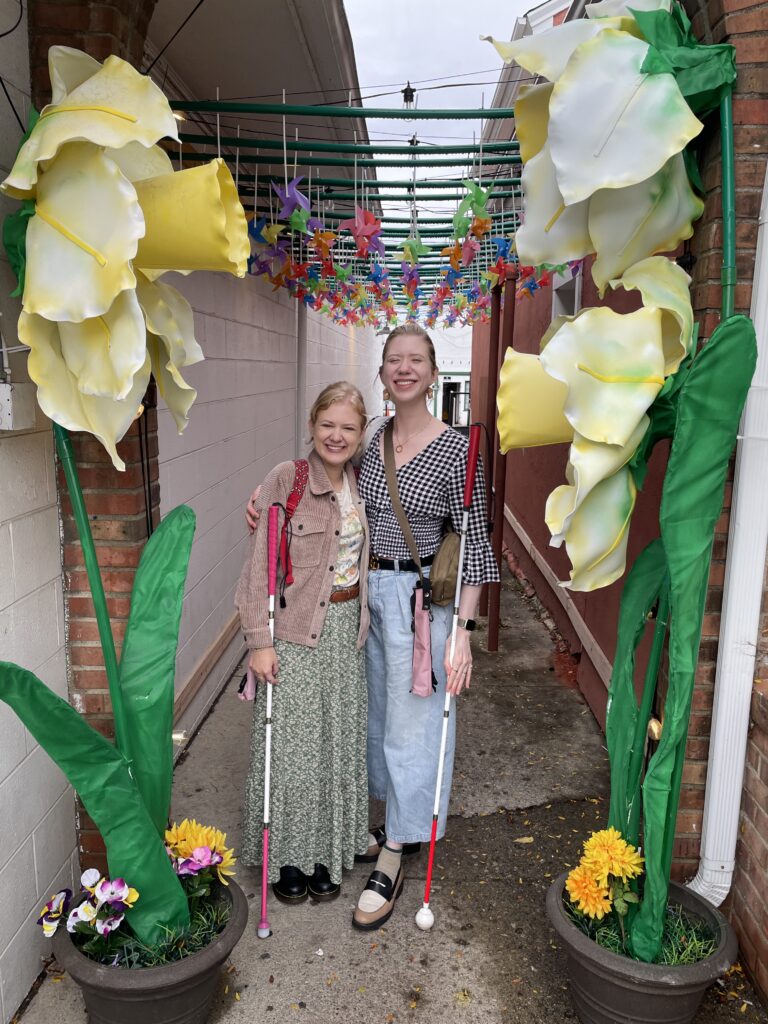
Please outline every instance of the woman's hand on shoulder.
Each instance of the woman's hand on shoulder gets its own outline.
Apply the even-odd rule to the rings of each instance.
[[[249,499],[246,506],[245,517],[248,528],[250,533],[255,532],[260,518],[261,512],[257,505],[262,485],[260,484],[255,489]]]
[[[249,661],[249,667],[253,673],[257,681],[261,683],[278,683],[279,662],[274,647],[251,650]]]

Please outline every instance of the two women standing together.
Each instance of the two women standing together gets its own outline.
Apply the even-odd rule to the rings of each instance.
[[[287,586],[275,619],[275,647],[270,641],[267,615],[266,516],[258,514],[276,501],[284,506],[297,484],[297,466],[289,461],[272,470],[249,509],[251,526],[258,522],[251,556],[243,569],[236,600],[250,653],[249,664],[258,681],[274,682],[272,750],[272,835],[268,871],[276,897],[289,902],[338,896],[342,870],[358,859],[377,862],[353,914],[353,925],[364,930],[378,928],[390,917],[403,883],[402,857],[430,837],[445,692],[456,696],[471,683],[472,659],[469,637],[482,583],[498,581],[498,570],[488,541],[483,474],[479,466],[469,518],[456,648],[451,665],[449,651],[452,608],[432,605],[431,648],[437,692],[426,698],[411,693],[413,642],[411,600],[418,573],[391,502],[384,465],[384,423],[375,431],[363,453],[358,478],[351,464],[361,446],[367,421],[362,398],[355,386],[342,382],[324,389],[309,415],[312,441],[306,486],[290,523],[293,584]],[[418,551],[425,577],[447,525],[459,532],[468,446],[466,439],[429,414],[425,399],[438,374],[433,342],[420,326],[408,323],[392,331],[384,346],[380,377],[395,411],[392,432],[398,493]],[[264,687],[259,686],[254,717],[251,766],[247,788],[243,861],[260,864],[264,749]],[[438,839],[445,833],[455,742],[455,718],[451,715],[441,794]],[[368,794],[387,803],[385,826],[368,832]]]

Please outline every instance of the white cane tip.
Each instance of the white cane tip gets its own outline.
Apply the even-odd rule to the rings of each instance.
[[[433,913],[429,907],[425,905],[416,913],[415,921],[418,928],[424,931],[430,930],[434,924],[434,917]]]
[[[258,938],[263,939],[269,938],[271,934],[271,930],[267,927],[257,927],[257,934]]]

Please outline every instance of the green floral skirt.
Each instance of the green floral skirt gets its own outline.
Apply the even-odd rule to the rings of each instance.
[[[363,652],[356,649],[360,613],[359,600],[330,604],[320,639],[315,649],[278,640],[274,643],[279,661],[279,682],[273,687],[271,768],[269,881],[278,880],[280,866],[293,865],[311,876],[316,862],[327,866],[333,883],[340,883],[342,868],[352,868],[355,854],[364,852],[368,845],[368,805],[366,755],[367,693]],[[242,861],[247,865],[260,865],[262,860],[266,686],[257,686],[251,743],[251,760],[246,789]]]

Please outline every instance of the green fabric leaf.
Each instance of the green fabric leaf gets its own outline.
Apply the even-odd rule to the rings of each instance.
[[[12,663],[0,662],[0,698],[11,707],[41,746],[56,763],[74,787],[105,841],[110,874],[114,878],[121,877],[138,890],[140,897],[135,907],[128,912],[127,920],[138,939],[150,945],[160,940],[166,928],[185,929],[189,926],[189,910],[186,897],[161,840],[149,816],[127,762],[113,744],[99,734],[68,704],[52,692],[32,673]]]
[[[671,12],[663,10],[649,11],[631,10],[644,37],[651,45],[641,69],[646,74],[672,73],[676,78],[679,88],[692,110],[700,116],[718,107],[724,89],[734,82],[736,77],[735,50],[731,44],[704,45],[698,42],[692,34],[690,23],[681,6],[675,3]]]
[[[721,511],[726,474],[757,357],[754,324],[740,314],[721,323],[697,356],[680,391],[676,426],[662,494],[660,523],[670,582],[669,678],[663,718],[664,725],[659,745],[651,760],[643,784],[643,823],[646,878],[642,905],[631,929],[631,947],[636,957],[652,963],[660,948],[667,899],[672,847],[679,798],[680,774],[685,748],[715,527]]]
[[[173,766],[172,737],[175,665],[184,588],[195,527],[195,513],[186,506],[179,506],[164,518],[145,546],[134,581],[129,618],[123,645],[119,673],[125,713],[126,746],[132,759],[132,771],[147,810],[161,839],[166,828],[170,804]]]
[[[616,828],[628,842],[637,845],[640,815],[640,776],[630,778],[630,765],[639,710],[634,685],[636,650],[644,634],[649,615],[659,595],[667,570],[665,553],[661,540],[657,539],[649,544],[636,559],[625,581],[620,604],[617,642],[609,691],[606,721],[606,736],[611,772],[609,826]]]
[[[26,261],[26,233],[30,218],[35,214],[35,200],[24,200],[19,208],[4,218],[2,231],[3,243],[11,267],[17,279],[17,287],[10,293],[12,297],[20,297],[24,290]]]
[[[19,297],[23,295],[25,279],[26,255],[26,235],[29,219],[34,215],[35,207],[34,199],[23,200],[20,208],[13,213],[6,216],[3,222],[2,234],[4,247],[12,269],[17,279],[17,287],[10,293],[12,297]],[[39,112],[32,106],[29,113],[28,128],[20,142],[19,150],[27,140],[39,118]]]

